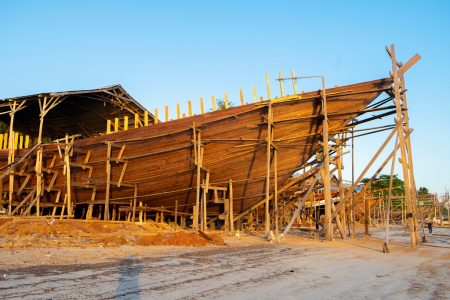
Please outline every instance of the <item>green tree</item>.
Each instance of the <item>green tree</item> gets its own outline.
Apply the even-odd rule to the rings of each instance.
[[[372,181],[371,185],[371,189],[373,190],[376,195],[382,194],[383,195],[388,195],[389,191],[389,189],[390,175],[386,174],[380,174],[379,177]],[[404,188],[404,181],[402,180],[395,174],[393,177],[392,188],[393,186],[392,193],[393,195],[397,195],[404,194],[405,189]],[[363,183],[367,183],[370,179],[365,177],[362,181]]]
[[[216,99],[216,104],[217,110],[221,110],[226,109],[225,102],[225,100],[221,99]],[[228,101],[228,107],[233,107],[234,105],[232,101]]]
[[[421,195],[428,195],[429,193],[429,192],[428,188],[424,187],[420,187],[418,190],[418,194]]]

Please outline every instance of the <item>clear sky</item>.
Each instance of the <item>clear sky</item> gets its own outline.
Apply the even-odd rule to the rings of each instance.
[[[450,188],[450,101],[447,89],[450,83],[450,1],[220,1],[36,1],[0,0],[0,98],[4,98],[42,92],[94,88],[116,83],[121,83],[128,92],[150,110],[157,106],[161,112],[167,103],[174,113],[175,103],[180,102],[185,111],[187,99],[193,99],[196,111],[200,95],[208,100],[212,94],[221,99],[224,92],[228,92],[231,100],[237,99],[239,89],[243,87],[245,96],[251,99],[251,88],[256,85],[259,95],[266,95],[264,76],[267,71],[271,76],[273,95],[280,95],[274,80],[280,70],[286,75],[293,68],[298,75],[325,75],[328,86],[349,84],[388,76],[390,62],[384,48],[387,44],[396,43],[399,60],[405,61],[418,52],[423,59],[406,74],[411,126],[415,129],[412,137],[417,186],[427,186],[432,192],[443,193],[446,186]],[[356,142],[356,174],[360,172],[386,134],[381,134]],[[349,177],[350,167],[346,158],[345,176]],[[299,89],[318,88],[319,84]]]

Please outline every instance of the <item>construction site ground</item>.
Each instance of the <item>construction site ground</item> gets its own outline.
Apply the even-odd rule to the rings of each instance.
[[[390,226],[390,254],[381,252],[385,231],[385,227],[370,227],[371,237],[363,237],[361,226],[357,238],[323,243],[312,230],[295,229],[280,243],[270,243],[260,234],[241,233],[231,234],[217,231],[206,236],[190,231],[173,231],[169,224],[139,224],[40,220],[14,219],[0,219],[0,298],[5,299],[54,299],[81,298],[108,299],[113,298],[136,299],[250,299],[384,299],[450,299],[450,228],[434,228],[433,235],[426,233],[427,243],[412,250],[409,246],[409,237],[407,229],[401,226]]]

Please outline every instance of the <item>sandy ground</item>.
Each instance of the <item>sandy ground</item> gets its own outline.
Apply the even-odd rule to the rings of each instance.
[[[226,237],[227,246],[187,247],[163,246],[136,246],[72,248],[0,248],[0,298],[5,299],[63,299],[72,298],[108,299],[112,298],[135,299],[330,299],[450,299],[450,250],[448,244],[450,229],[435,229],[436,236],[431,236],[428,242],[434,246],[423,245],[414,250],[408,247],[407,231],[398,226],[391,229],[391,254],[381,253],[381,241],[376,239],[384,237],[384,228],[371,229],[373,237],[369,239],[349,239],[328,243],[307,238],[308,234],[289,235],[282,244],[272,244],[257,237],[242,235],[240,241],[234,236]]]

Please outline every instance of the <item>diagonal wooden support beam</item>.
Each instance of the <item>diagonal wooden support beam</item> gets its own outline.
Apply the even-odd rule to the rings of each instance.
[[[287,234],[290,230],[296,218],[300,215],[300,211],[301,211],[306,200],[309,196],[311,192],[316,184],[318,180],[318,179],[316,176],[306,192],[303,196],[303,197],[298,199],[298,206],[296,210],[294,212],[292,216],[290,221],[284,230],[282,234],[283,236]]]
[[[322,164],[323,163],[319,163],[316,167],[296,178],[292,181],[288,183],[278,190],[278,194],[280,194],[289,188],[296,184],[297,184],[302,181],[317,173]],[[238,221],[240,219],[248,214],[255,209],[262,205],[266,202],[266,198],[262,198],[264,199],[259,200],[244,211],[234,218],[234,222]],[[273,198],[273,194],[269,196],[269,200]]]

